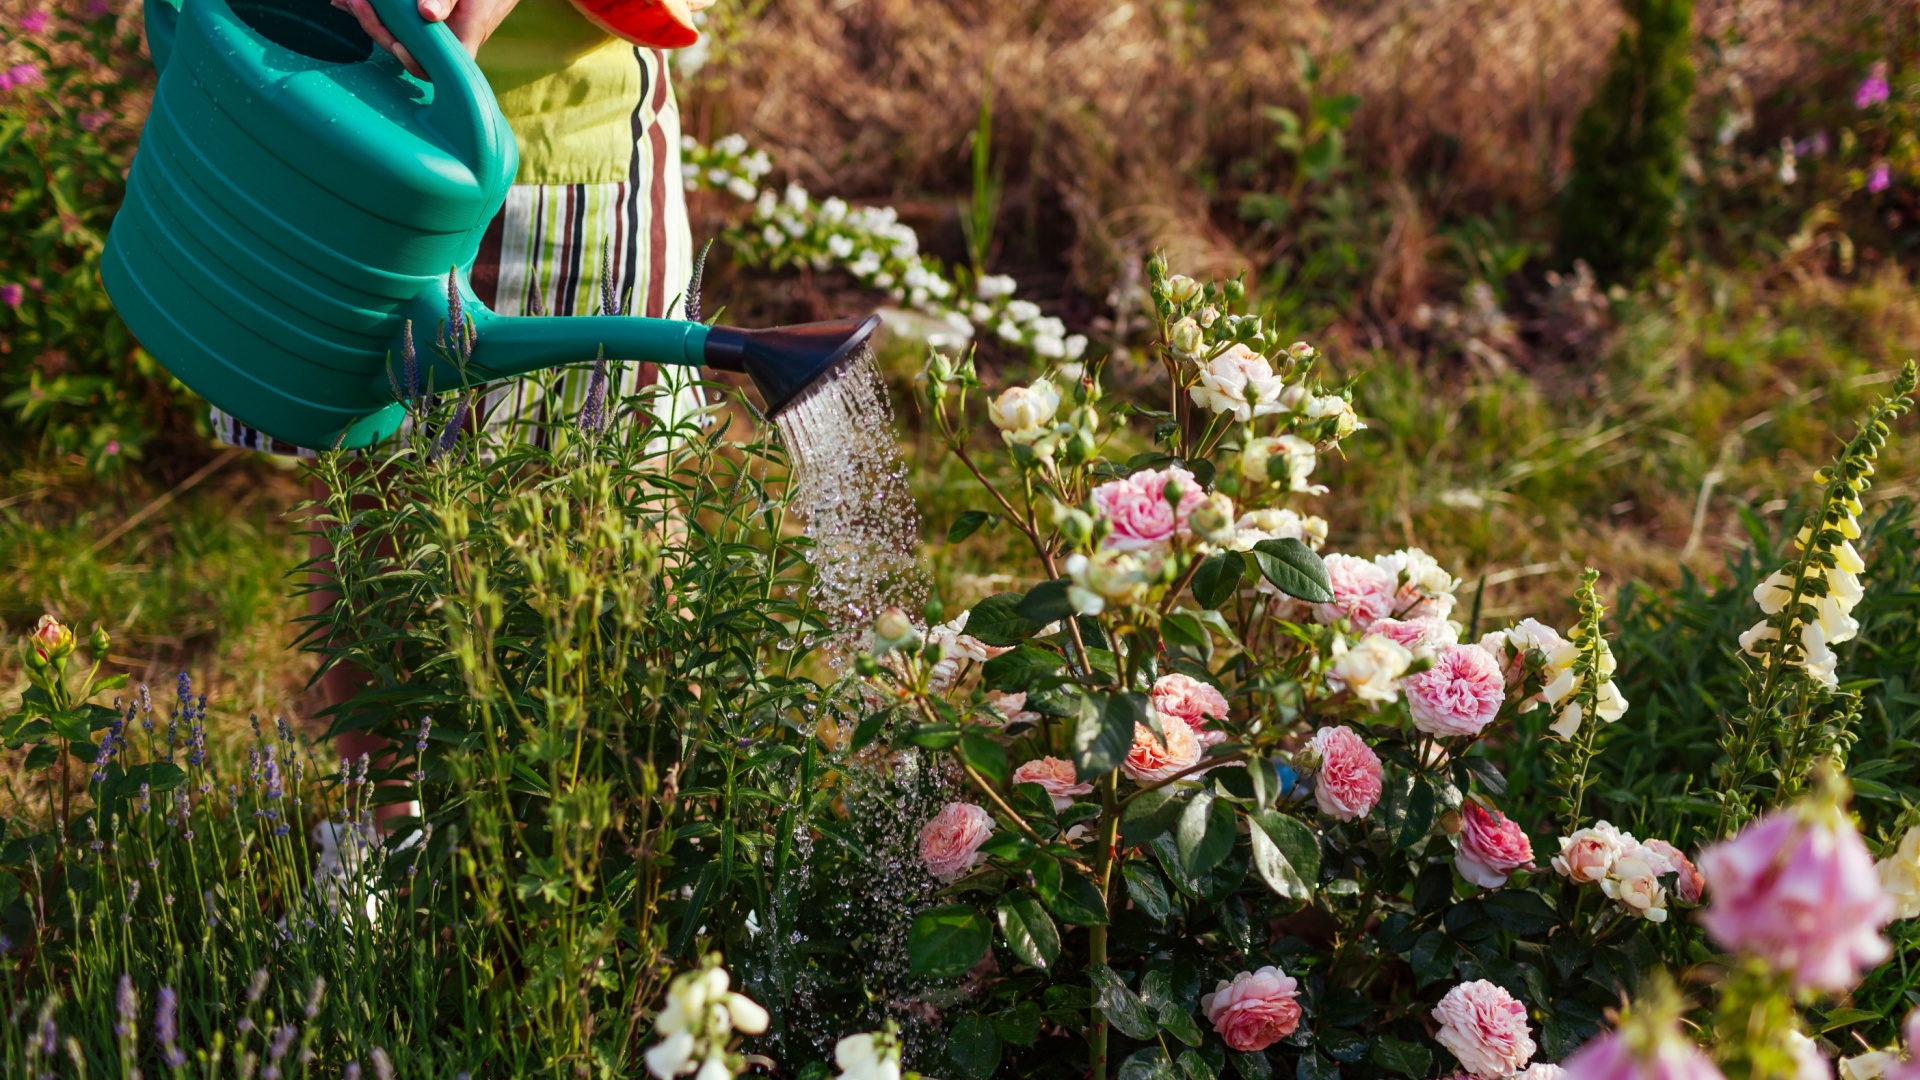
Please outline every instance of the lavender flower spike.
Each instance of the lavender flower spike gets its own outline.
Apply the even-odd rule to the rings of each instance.
[[[129,975],[123,973],[118,980],[115,999],[116,1007],[116,1019],[114,1031],[117,1038],[125,1040],[133,1037],[137,1021],[137,995]]]

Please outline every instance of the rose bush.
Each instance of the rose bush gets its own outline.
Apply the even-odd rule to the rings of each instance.
[[[1385,553],[1327,551],[1322,465],[1365,426],[1311,345],[1283,343],[1267,320],[1240,311],[1240,285],[1183,279],[1154,262],[1149,273],[1164,402],[1112,401],[1099,362],[1058,366],[988,396],[970,360],[935,356],[916,387],[930,426],[982,483],[986,509],[970,511],[951,532],[1009,529],[1032,551],[1033,583],[983,598],[967,611],[966,633],[993,657],[935,644],[860,660],[869,698],[884,704],[854,743],[939,755],[968,818],[962,844],[951,804],[934,819],[924,869],[943,886],[908,935],[913,971],[936,986],[965,977],[943,1007],[948,1046],[917,1065],[966,1080],[1013,1068],[1021,1075],[1246,1076],[1545,1077],[1604,1027],[1606,1010],[1667,962],[1716,952],[1774,956],[1814,988],[1836,989],[1876,959],[1879,875],[1858,840],[1810,888],[1854,914],[1823,943],[1783,899],[1762,915],[1693,917],[1732,877],[1724,855],[1695,862],[1684,847],[1742,826],[1743,788],[1726,793],[1723,827],[1640,839],[1586,815],[1603,729],[1629,718],[1594,574],[1579,584],[1580,619],[1563,631],[1531,619],[1489,628],[1462,601],[1458,576],[1417,546]],[[1806,626],[1827,646],[1857,632],[1845,621],[1862,588],[1846,528],[1887,420],[1905,408],[1910,373],[1828,475],[1853,486],[1815,513],[1840,524],[1803,536],[1804,561],[1783,571],[1758,600],[1775,636],[1749,635],[1767,693],[1831,690]],[[985,467],[974,434],[985,419],[1006,457]],[[1146,421],[1152,447],[1120,456],[1121,434]],[[1825,755],[1804,753],[1780,763],[1807,779]],[[1730,923],[1788,935],[1766,949]],[[1760,884],[1726,885],[1766,904]]]

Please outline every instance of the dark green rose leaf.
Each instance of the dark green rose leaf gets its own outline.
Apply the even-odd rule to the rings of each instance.
[[[1148,863],[1135,858],[1122,864],[1122,873],[1128,894],[1135,906],[1157,922],[1164,922],[1170,912],[1169,903],[1165,885],[1157,871]]]
[[[1430,1075],[1432,1053],[1420,1044],[1400,1039],[1383,1032],[1376,1039],[1369,1053],[1372,1062],[1389,1071],[1418,1080],[1423,1080]]]
[[[956,977],[971,969],[987,951],[991,941],[992,927],[988,920],[970,905],[956,904],[931,909],[917,914],[911,926],[908,947],[911,974],[931,978]]]
[[[1117,1080],[1180,1080],[1164,1050],[1157,1046],[1149,1046],[1135,1051],[1122,1062],[1116,1074]]]
[[[1016,607],[1017,614],[1040,627],[1062,620],[1073,614],[1073,608],[1068,596],[1069,581],[1063,577],[1038,584],[1028,591]]]
[[[1321,558],[1298,539],[1282,538],[1260,541],[1252,550],[1256,564],[1264,577],[1282,593],[1312,603],[1330,603],[1334,599],[1328,574]]]
[[[976,604],[970,611],[964,632],[989,646],[1000,647],[1016,646],[1038,632],[1041,626],[1019,614],[1017,609],[1023,598],[1022,593],[1004,592],[990,596]]]
[[[1122,813],[1121,828],[1121,844],[1126,847],[1135,847],[1143,845],[1170,829],[1178,818],[1182,808],[1172,789],[1163,787],[1138,794],[1129,801]]]
[[[946,1056],[956,1080],[990,1080],[998,1069],[1002,1054],[1001,1042],[990,1019],[976,1015],[967,1015],[955,1022],[947,1035]]]
[[[1032,869],[1037,891],[1048,910],[1070,925],[1088,926],[1107,925],[1107,908],[1096,884],[1078,873],[1064,867],[1056,860],[1043,855],[1035,860]]]
[[[1195,601],[1208,610],[1219,609],[1237,590],[1245,571],[1245,558],[1240,552],[1217,552],[1205,559],[1195,571],[1191,584],[1191,591]]]
[[[997,905],[998,920],[1009,948],[1022,963],[1043,970],[1050,968],[1060,954],[1060,939],[1054,922],[1036,898],[1022,890],[1002,896]]]
[[[983,665],[982,676],[985,689],[1015,692],[1027,692],[1038,681],[1052,675],[1065,665],[1065,660],[1061,655],[1048,649],[1029,644],[1021,644],[1012,651],[990,659]]]
[[[1254,869],[1275,893],[1288,900],[1306,900],[1311,898],[1319,872],[1319,840],[1313,830],[1295,818],[1269,810],[1250,815],[1250,838]]]
[[[968,727],[963,730],[959,742],[959,754],[967,764],[996,787],[1004,785],[1009,777],[1009,767],[1006,752],[1000,744],[979,727]]]
[[[1089,968],[1089,977],[1097,993],[1097,1004],[1103,1016],[1117,1029],[1132,1038],[1143,1040],[1152,1038],[1158,1030],[1145,1005],[1119,975],[1106,965],[1095,965]]]
[[[1231,850],[1235,839],[1234,811],[1231,804],[1217,799],[1210,791],[1202,791],[1193,796],[1181,814],[1176,829],[1176,839],[1183,867],[1190,877],[1199,878],[1223,861]]]

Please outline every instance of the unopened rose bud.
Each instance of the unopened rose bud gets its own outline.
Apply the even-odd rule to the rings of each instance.
[[[1237,278],[1225,282],[1223,286],[1223,296],[1229,304],[1237,304],[1245,297],[1245,287],[1243,282]]]
[[[1201,327],[1211,328],[1219,317],[1219,311],[1214,305],[1206,305],[1199,310],[1195,317]]]
[[[1449,810],[1441,814],[1440,823],[1441,827],[1447,835],[1458,835],[1463,827],[1463,816],[1459,811]]]
[[[951,359],[941,352],[935,350],[930,353],[927,368],[928,375],[934,382],[943,383],[951,380],[955,374]]]
[[[1097,452],[1097,444],[1093,433],[1083,428],[1076,429],[1066,442],[1066,457],[1069,463],[1077,465],[1086,463],[1094,458]]]
[[[1189,317],[1178,321],[1168,330],[1168,345],[1176,351],[1185,355],[1195,355],[1204,343],[1204,333],[1198,323]]]
[[[870,654],[859,654],[855,660],[856,672],[862,676],[871,678],[878,675],[881,670],[878,660]]]
[[[1190,528],[1208,544],[1223,545],[1231,541],[1235,533],[1235,521],[1230,503],[1223,494],[1216,493],[1208,502],[1195,509],[1189,518]]]
[[[1289,346],[1286,351],[1290,359],[1296,362],[1304,362],[1318,357],[1318,350],[1311,345],[1303,341],[1297,341]]]
[[[929,598],[923,609],[923,614],[927,625],[931,626],[944,622],[945,607],[943,601],[936,595]]]
[[[892,640],[900,640],[914,633],[914,628],[907,614],[899,607],[889,607],[876,619],[874,628],[877,635]]]
[[[1095,529],[1095,522],[1091,515],[1077,508],[1058,506],[1056,510],[1054,521],[1055,526],[1066,540],[1075,547],[1083,546],[1091,539]]]
[[[75,645],[72,631],[50,615],[42,615],[30,636],[31,647],[46,661],[57,661],[65,658],[73,652]]]
[[[1175,304],[1184,305],[1200,297],[1202,287],[1199,282],[1185,275],[1174,275],[1168,279],[1166,289],[1167,298]]]
[[[110,636],[104,628],[96,626],[89,638],[89,649],[96,658],[105,656],[110,644]]]
[[[1165,501],[1171,506],[1178,507],[1183,499],[1185,488],[1179,481],[1170,477],[1163,486],[1161,493]]]

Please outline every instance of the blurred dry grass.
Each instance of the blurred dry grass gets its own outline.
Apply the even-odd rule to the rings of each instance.
[[[989,69],[994,93],[994,153],[1007,172],[1004,255],[1017,263],[1064,266],[1082,294],[1103,296],[1123,267],[1158,247],[1189,272],[1235,273],[1264,259],[1232,221],[1238,194],[1272,188],[1276,170],[1265,106],[1305,107],[1296,49],[1324,67],[1323,92],[1360,95],[1348,146],[1366,176],[1385,183],[1394,222],[1372,294],[1401,316],[1418,300],[1434,220],[1507,207],[1525,213],[1545,208],[1565,176],[1569,129],[1600,75],[1622,21],[1616,5],[1595,0],[1273,0],[1254,3],[1150,3],[1131,0],[775,0],[722,18],[715,61],[690,83],[689,128],[702,136],[737,130],[772,151],[778,168],[815,191],[874,198],[968,191],[968,146]],[[1830,77],[1818,65],[1840,50],[1833,37],[1905,7],[1893,0],[1699,0],[1703,97],[1761,102]]]

